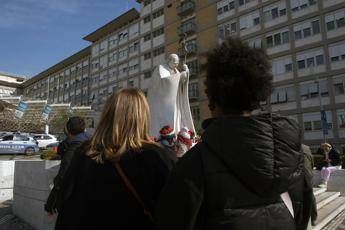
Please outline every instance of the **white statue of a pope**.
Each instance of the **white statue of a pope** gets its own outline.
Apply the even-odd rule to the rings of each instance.
[[[188,93],[189,71],[188,67],[185,63],[183,66],[183,71],[180,72],[177,68],[179,64],[179,57],[175,54],[170,54],[166,64],[162,64],[156,67],[153,73],[151,82],[150,83],[148,91],[148,99],[151,115],[151,119],[150,136],[159,137],[159,130],[164,126],[168,125],[172,127],[175,133],[179,132],[182,127],[187,127],[195,133],[195,131],[189,103]]]

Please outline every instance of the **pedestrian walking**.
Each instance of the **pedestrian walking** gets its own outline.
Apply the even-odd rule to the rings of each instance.
[[[106,102],[98,125],[91,140],[87,142],[76,152],[76,156],[73,160],[72,173],[78,179],[74,185],[71,197],[64,203],[58,216],[55,229],[60,230],[115,229],[127,230],[134,229],[154,229],[154,221],[152,215],[157,200],[169,172],[167,165],[161,156],[165,157],[165,150],[152,141],[148,134],[150,117],[149,108],[144,94],[138,90],[133,89],[123,89],[112,95]]]
[[[308,224],[308,229],[311,229],[311,225],[314,226],[316,225],[317,215],[318,215],[317,210],[317,206],[315,197],[313,191],[312,179],[313,175],[314,162],[310,147],[306,145],[302,144],[301,148],[304,155],[304,166],[305,186],[304,193],[305,201],[306,201],[303,207],[305,216],[310,216],[310,225]]]
[[[303,220],[302,197],[297,195],[303,193],[303,155],[301,151],[301,133],[300,128],[294,120],[270,113],[255,113],[261,102],[266,100],[270,96],[272,77],[268,57],[262,49],[252,48],[238,39],[229,39],[215,49],[207,55],[207,62],[204,68],[206,72],[206,93],[208,97],[212,118],[203,122],[204,133],[201,142],[196,145],[181,158],[172,172],[159,200],[156,211],[157,229],[162,230],[213,230],[220,229],[243,230],[253,229],[258,230],[286,230],[305,229],[310,216]]]

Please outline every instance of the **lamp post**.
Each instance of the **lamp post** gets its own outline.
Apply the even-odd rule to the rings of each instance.
[[[326,136],[328,133],[328,125],[327,120],[326,113],[322,104],[322,101],[320,87],[320,81],[317,75],[316,78],[315,82],[317,85],[318,94],[320,110],[320,118],[323,135],[323,140],[325,144],[326,142]]]

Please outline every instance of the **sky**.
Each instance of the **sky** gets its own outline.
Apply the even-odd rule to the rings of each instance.
[[[30,77],[34,76],[91,44],[92,43],[83,40],[82,38],[128,10],[135,7],[139,11],[140,5],[134,0],[0,0],[0,72],[9,73]]]

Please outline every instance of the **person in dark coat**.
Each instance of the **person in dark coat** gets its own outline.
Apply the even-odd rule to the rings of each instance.
[[[154,220],[152,220],[152,213],[155,208],[158,197],[166,181],[169,171],[171,160],[167,159],[167,154],[164,149],[150,139],[148,132],[150,116],[147,102],[143,93],[136,89],[123,89],[114,94],[107,100],[99,123],[92,138],[78,149],[72,163],[70,172],[76,179],[71,196],[64,202],[57,218],[55,229],[60,230],[114,229],[129,230],[133,229],[154,230]],[[127,182],[131,184],[138,198],[130,188]],[[124,179],[123,173],[128,179]]]
[[[87,141],[89,139],[89,135],[85,131],[85,122],[83,118],[76,116],[73,117],[69,118],[64,129],[64,131],[67,137],[59,145],[58,150],[61,157],[61,161],[59,170],[57,175],[54,179],[54,186],[48,197],[47,201],[45,205],[45,210],[51,215],[57,212],[61,206],[63,201],[62,195],[67,198],[72,188],[68,188],[72,186],[72,182],[70,182],[67,188],[66,185],[64,192],[61,189],[62,184],[70,165],[76,149],[81,146],[83,142]],[[69,177],[68,180],[72,180]]]
[[[303,191],[304,187],[303,166],[303,155],[301,151],[301,133],[300,128],[294,120],[273,114],[267,113],[254,114],[254,110],[259,107],[261,101],[266,100],[270,95],[272,77],[268,58],[263,49],[251,48],[239,39],[229,39],[207,55],[205,86],[211,112],[213,117],[203,122],[204,133],[201,142],[195,146],[184,155],[173,170],[159,199],[156,211],[157,230],[218,230],[222,229],[241,230],[253,229],[258,230],[285,230],[306,229],[309,218],[303,216]]]
[[[317,206],[315,197],[313,191],[312,181],[314,164],[313,156],[310,147],[306,145],[302,144],[302,151],[304,155],[304,166],[305,186],[304,192],[305,194],[305,198],[306,202],[304,202],[305,204],[303,208],[305,209],[304,214],[305,212],[306,216],[311,216],[311,225],[314,226],[316,225],[317,215],[318,215],[317,210]],[[307,202],[307,201],[309,197],[309,202]]]

